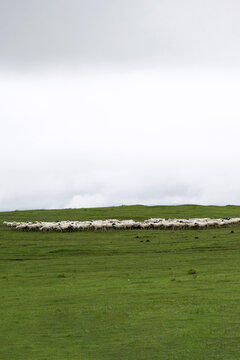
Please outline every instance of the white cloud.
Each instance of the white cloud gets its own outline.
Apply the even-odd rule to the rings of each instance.
[[[84,194],[82,195],[74,195],[72,199],[66,204],[66,208],[81,208],[98,207],[105,206],[109,203],[106,200],[105,196],[102,194],[94,194],[86,195],[88,194]]]
[[[153,71],[124,71],[88,68],[77,72],[44,72],[40,74],[0,75],[0,117],[1,121],[0,148],[1,157],[0,209],[104,206],[131,203],[155,204],[168,203],[202,203],[209,204],[240,203],[240,195],[238,188],[240,173],[238,166],[239,151],[238,140],[240,112],[238,101],[238,95],[240,91],[240,72],[161,69]]]

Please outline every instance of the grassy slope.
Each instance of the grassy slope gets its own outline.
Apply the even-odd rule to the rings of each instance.
[[[240,250],[240,227],[229,228],[198,231],[122,231],[67,233],[26,233],[0,227],[0,359],[13,360],[73,360],[78,359],[87,360],[134,359],[145,360],[173,359],[183,360],[220,359],[231,360],[240,358],[239,324],[240,302],[240,274],[239,270]],[[146,207],[142,206],[94,209],[9,212],[0,214],[0,224],[5,220],[40,220],[126,218],[141,220],[151,217],[217,217],[240,216],[240,207],[202,207],[189,205],[174,207]],[[197,275],[188,275],[188,269],[196,269]]]
[[[144,220],[151,217],[177,218],[204,217],[209,217],[213,218],[224,217],[240,217],[240,206],[232,206],[232,205],[220,207],[221,206],[206,206],[192,205],[170,206],[149,206],[137,205],[135,206],[123,206],[115,207],[95,208],[51,210],[36,210],[24,211],[0,212],[0,220],[12,221],[16,220],[23,221],[39,220],[46,221],[69,220],[78,220],[101,219],[113,218],[124,219]]]

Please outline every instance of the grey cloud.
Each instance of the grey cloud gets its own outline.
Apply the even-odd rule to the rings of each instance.
[[[239,181],[240,173],[238,166],[240,117],[239,101],[240,83],[240,49],[239,45],[240,29],[239,15],[240,3],[236,0],[100,0],[10,0],[0,1],[0,119],[1,123],[0,140],[0,210],[35,208],[51,208],[101,206],[139,203],[146,204],[171,204],[188,203],[215,204],[240,203]]]
[[[239,38],[240,32],[240,24],[239,20],[240,4],[237,0],[181,0],[124,0],[120,1],[104,0],[100,1],[96,0],[9,0],[0,2],[0,62],[6,66],[50,66],[116,63],[125,64],[136,64],[179,65],[183,66],[194,65],[238,65],[240,58]]]

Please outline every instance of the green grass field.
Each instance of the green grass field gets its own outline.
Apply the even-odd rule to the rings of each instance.
[[[240,227],[203,230],[170,231],[142,230],[59,233],[23,232],[2,227],[2,221],[41,221],[103,219],[112,218],[142,220],[152,217],[240,217],[240,206],[210,207],[187,205],[186,206],[164,207],[125,206],[110,208],[0,212],[0,360],[7,360],[137,360],[209,360],[213,359],[236,360],[240,358]]]

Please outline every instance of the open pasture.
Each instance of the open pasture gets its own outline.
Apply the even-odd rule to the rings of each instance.
[[[0,359],[13,360],[110,360],[114,359],[145,360],[196,360],[215,359],[234,360],[240,358],[240,325],[239,321],[240,307],[240,226],[202,230],[161,231],[153,230],[118,230],[63,233],[55,232],[23,232],[3,227],[3,221],[28,221],[93,220],[113,218],[140,221],[151,217],[176,218],[208,217],[215,218],[240,217],[240,207],[235,206],[217,207],[187,205],[168,207],[123,206],[111,208],[21,211],[0,213]]]

